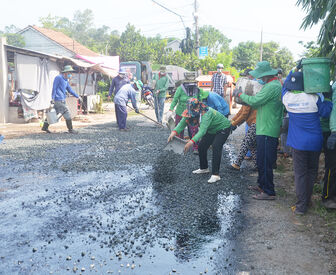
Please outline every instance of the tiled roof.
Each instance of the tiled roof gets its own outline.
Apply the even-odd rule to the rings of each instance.
[[[53,30],[35,26],[31,26],[31,27],[45,36],[59,44],[65,48],[75,53],[80,55],[93,56],[100,56],[99,54],[87,48],[63,33]]]

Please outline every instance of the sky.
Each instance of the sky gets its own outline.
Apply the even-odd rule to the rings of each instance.
[[[299,40],[306,42],[316,40],[319,30],[319,25],[305,31],[299,28],[305,15],[301,8],[295,5],[296,0],[217,0],[197,0],[198,6],[199,26],[206,25],[211,25],[218,29],[232,41],[230,46],[234,47],[240,42],[251,41],[260,42],[261,30],[263,30],[263,42],[274,41],[279,43],[281,47],[287,47],[293,54],[296,60],[303,52],[304,48],[298,44]],[[184,38],[185,32],[180,17],[162,8],[151,0],[130,0],[126,1],[106,0],[83,0],[79,1],[59,0],[52,2],[44,0],[12,0],[1,6],[0,17],[0,30],[3,30],[5,26],[14,25],[21,28],[31,25],[40,25],[39,18],[48,16],[48,15],[65,17],[72,19],[75,11],[89,9],[93,11],[94,17],[94,27],[107,26],[112,30],[124,31],[127,23],[131,23],[146,36],[155,36],[159,34],[163,37],[172,37]],[[194,0],[155,0],[181,16],[186,26],[194,30],[193,20]]]

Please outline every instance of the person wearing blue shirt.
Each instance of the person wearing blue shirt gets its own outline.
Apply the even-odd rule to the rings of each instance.
[[[228,118],[230,111],[228,103],[225,100],[225,99],[218,94],[214,92],[209,91],[205,91],[201,89],[200,92],[200,98],[202,102],[213,109],[214,109],[222,114],[227,118]]]
[[[141,91],[143,85],[141,81],[139,80],[132,84],[127,84],[123,85],[115,96],[114,99],[115,108],[117,124],[119,128],[120,131],[127,131],[126,125],[127,115],[127,104],[130,99],[132,104],[137,114],[138,112],[139,114],[139,109],[138,109],[135,96],[136,96],[136,90],[140,90]]]
[[[116,95],[122,86],[128,83],[129,83],[129,78],[127,77],[127,73],[124,69],[120,69],[119,72],[118,76],[114,77],[112,81],[109,89],[108,100],[110,100],[113,93]]]
[[[53,104],[57,114],[62,114],[62,115],[66,121],[66,123],[69,133],[78,133],[73,129],[71,115],[69,110],[66,104],[66,97],[68,92],[75,97],[79,99],[80,102],[82,102],[82,98],[72,89],[68,81],[72,76],[73,69],[71,65],[66,65],[63,70],[62,73],[55,77],[53,84],[52,93],[52,99],[51,103]],[[49,125],[46,119],[43,125],[42,130],[48,133],[52,133],[48,130]]]
[[[320,117],[329,118],[332,108],[332,102],[324,100],[322,95],[304,93],[303,80],[303,72],[290,72],[284,83],[282,91],[282,101],[285,106],[289,116],[289,124],[287,141],[287,145],[293,148],[292,155],[293,155],[294,177],[297,200],[296,205],[291,208],[295,214],[301,215],[306,213],[312,195],[314,183],[316,179],[318,171],[319,156],[322,149],[323,137],[320,122]]]

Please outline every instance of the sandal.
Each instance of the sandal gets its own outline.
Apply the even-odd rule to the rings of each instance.
[[[254,191],[261,193],[264,191],[258,186],[256,185],[249,185],[248,188],[249,190]]]
[[[253,196],[253,199],[260,200],[275,200],[276,197],[274,196],[268,195],[267,193],[263,192],[258,194],[257,194]]]

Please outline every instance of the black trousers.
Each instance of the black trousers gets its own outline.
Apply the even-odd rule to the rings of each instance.
[[[323,189],[322,200],[324,200],[331,199],[336,200],[336,149],[330,151],[327,147],[327,140],[330,135],[330,132],[324,132],[323,135],[323,146],[325,158],[325,165],[324,184]]]
[[[296,209],[302,212],[306,212],[310,201],[313,190],[314,183],[317,177],[320,152],[308,151],[297,150],[293,148],[293,161],[294,169],[295,185],[297,200],[296,205]]]
[[[208,165],[207,152],[210,146],[212,145],[213,154],[212,157],[212,174],[215,175],[219,175],[219,170],[220,166],[223,147],[223,146],[227,139],[230,133],[230,128],[229,128],[222,130],[216,134],[212,134],[206,133],[202,138],[199,144],[198,151],[199,151],[200,169],[204,169],[208,168]]]

